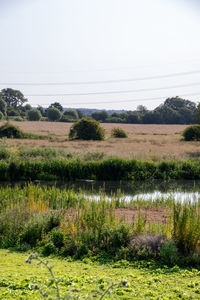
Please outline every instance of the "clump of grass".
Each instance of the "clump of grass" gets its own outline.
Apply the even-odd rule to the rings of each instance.
[[[116,127],[112,129],[111,132],[111,136],[115,138],[126,138],[128,137],[127,133],[123,129],[119,127]]]
[[[172,236],[179,250],[180,251],[185,254],[189,254],[190,252],[194,252],[196,251],[199,244],[200,238],[200,221],[199,208],[197,204],[196,203],[192,204],[185,203],[185,204],[178,203],[174,203],[173,214],[173,232]]]

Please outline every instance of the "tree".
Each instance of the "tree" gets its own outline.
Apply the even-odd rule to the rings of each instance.
[[[61,113],[63,110],[63,109],[62,105],[58,102],[56,102],[52,103],[49,107],[50,108],[57,108]]]
[[[27,100],[24,96],[19,90],[16,90],[9,88],[5,89],[4,88],[1,92],[2,99],[6,102],[7,106],[8,107],[12,107],[16,109],[19,108],[21,108],[24,103],[28,101]]]
[[[74,139],[91,140],[103,140],[105,135],[105,131],[96,120],[91,119],[87,118],[82,118],[82,119],[72,125],[70,129],[69,136],[70,139]]]
[[[136,124],[140,123],[140,120],[138,114],[137,114],[133,112],[128,112],[126,119],[126,122],[129,123]]]
[[[165,100],[164,105],[169,107],[174,110],[180,110],[182,108],[186,108],[193,111],[194,113],[196,110],[196,104],[194,102],[180,98],[181,97],[175,96],[177,97],[168,98]]]
[[[200,103],[198,103],[197,108],[196,115],[195,113],[195,118],[194,118],[198,124],[199,122],[200,124]]]
[[[46,115],[45,114],[44,108],[42,106],[38,105],[37,110],[39,110],[42,116]]]
[[[6,115],[7,107],[6,103],[2,98],[0,93],[0,112],[5,116]]]
[[[26,104],[23,108],[24,108],[25,112],[27,112],[31,110],[32,110],[32,108],[30,104]]]
[[[78,119],[79,118],[78,114],[76,110],[65,110],[63,114],[63,115],[72,119]]]
[[[105,122],[106,118],[109,116],[107,112],[104,110],[103,111],[97,112],[92,113],[91,116],[91,117],[97,121],[100,121]]]
[[[28,119],[31,121],[39,121],[40,120],[42,116],[39,110],[35,109],[31,109],[33,110],[29,110],[28,113]]]
[[[47,116],[50,121],[56,121],[60,119],[61,118],[61,114],[60,110],[59,110],[56,108],[51,107],[53,108],[48,108],[47,112]]]
[[[12,107],[8,107],[7,110],[7,115],[10,116],[19,116],[20,114],[18,110]]]
[[[137,107],[137,111],[142,114],[145,114],[143,113],[147,112],[147,108],[143,105],[138,105]]]
[[[84,117],[84,113],[80,110],[76,110],[78,114],[78,118],[80,119]]]

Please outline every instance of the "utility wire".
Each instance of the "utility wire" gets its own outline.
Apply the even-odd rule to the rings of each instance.
[[[137,102],[148,101],[161,100],[162,98],[166,99],[170,97],[168,96],[160,96],[162,97],[145,98],[134,99],[124,100],[119,100],[103,101],[87,102],[79,102],[67,103],[67,105],[78,105],[97,104],[101,104],[118,103],[122,103],[122,104],[126,102]],[[195,96],[199,96],[200,98],[200,92],[198,93],[191,93],[179,95],[179,97]]]
[[[91,85],[100,84],[119,83],[128,82],[141,81],[158,79],[169,78],[181,76],[185,76],[195,74],[199,74],[200,72],[200,70],[193,70],[195,71],[182,72],[165,74],[163,75],[159,75],[143,77],[139,77],[124,79],[116,79],[107,80],[87,81],[67,82],[57,82],[59,83],[53,82],[46,82],[41,83],[37,82],[28,82],[30,83],[24,82],[10,82],[12,83],[6,82],[0,82],[0,85],[5,85],[26,86],[43,86],[70,85]]]
[[[111,91],[107,91],[99,92],[101,91],[96,92],[92,92],[76,93],[71,93],[53,94],[31,94],[25,96],[34,97],[48,97],[53,96],[57,97],[62,96],[77,96],[96,95],[100,95],[113,94],[117,94],[134,93],[151,91],[155,91],[167,89],[183,88],[186,87],[200,86],[200,82],[195,82],[197,83],[191,83],[182,85],[178,85],[168,86],[156,88],[139,89],[129,90],[120,90],[116,91],[116,90]]]

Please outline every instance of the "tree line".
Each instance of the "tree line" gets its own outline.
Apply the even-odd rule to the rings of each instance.
[[[141,124],[194,124],[200,122],[200,104],[196,105],[196,103],[176,96],[166,99],[163,104],[160,105],[153,110],[149,110],[143,105],[139,105],[136,110],[119,113],[115,112],[110,114],[105,110],[94,112],[89,116],[97,121],[108,123],[118,123]],[[39,106],[36,108],[32,107],[21,91],[8,88],[0,90],[0,119],[4,119],[25,120],[35,121],[44,120],[66,122],[73,122],[84,117],[86,117],[81,110],[64,109],[59,102],[52,103],[46,108]]]

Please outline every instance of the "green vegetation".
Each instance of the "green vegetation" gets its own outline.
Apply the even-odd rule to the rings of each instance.
[[[120,127],[117,127],[113,128],[111,132],[111,136],[115,138],[127,138],[128,136],[126,132],[121,128]]]
[[[42,116],[40,111],[36,109],[32,109],[28,111],[28,120],[33,121],[38,121],[40,120]]]
[[[199,106],[194,102],[180,98],[177,96],[166,99],[164,103],[153,110],[148,110],[144,105],[139,105],[135,111],[123,111],[119,113],[114,112],[110,114],[106,110],[99,111],[94,109],[89,112],[86,108],[84,111],[87,116],[91,116],[94,120],[109,123],[118,123],[141,124],[192,124],[196,121],[199,122]],[[0,110],[4,116],[14,117],[19,116],[26,119],[30,119],[28,112],[32,109],[30,104],[26,104],[27,100],[21,92],[7,87],[0,92]],[[49,121],[71,122],[75,122],[79,119],[84,118],[83,113],[79,110],[64,110],[62,106],[59,102],[54,102],[46,109],[40,106],[38,108],[40,111],[43,118],[48,118]]]
[[[7,138],[23,138],[25,135],[18,127],[11,124],[7,122],[8,123],[6,123],[2,126],[0,128],[0,138],[6,137]]]
[[[100,126],[99,122],[95,121],[95,120],[83,118],[74,124],[72,126],[70,129],[69,138],[72,139],[92,140],[103,140],[105,135],[105,130]]]
[[[127,202],[117,194],[108,199],[102,194],[99,200],[93,200],[81,192],[76,193],[72,190],[63,190],[53,187],[44,187],[29,185],[22,188],[17,186],[13,188],[7,187],[0,187],[0,247],[21,250],[35,249],[44,255],[56,254],[65,257],[71,256],[76,259],[94,257],[98,260],[102,257],[115,261],[123,259],[131,261],[149,259],[171,266],[175,265],[200,266],[200,258],[198,254],[198,245],[200,237],[199,214],[200,202],[180,204],[174,202],[172,198],[166,200],[160,199],[156,201],[150,200],[145,202],[141,199]],[[164,223],[152,220],[147,222],[145,214],[140,212],[143,207],[159,208],[167,211],[168,215]],[[118,217],[117,212],[118,208],[137,209],[137,214],[131,222],[125,221],[125,216]]]
[[[72,120],[77,120],[79,118],[78,114],[76,110],[65,110],[63,113],[63,115],[67,117]]]
[[[47,112],[47,116],[49,121],[57,121],[61,118],[61,114],[60,110],[55,107],[52,107],[48,108]]]
[[[23,132],[20,128],[8,122],[6,123],[0,127],[0,138],[6,138],[23,139],[49,139],[49,136],[39,135],[31,133],[27,133]],[[3,145],[4,150],[5,152],[5,148]],[[0,151],[1,153],[1,148]]]
[[[49,160],[53,160],[56,158],[55,157],[60,160],[62,159],[65,160],[72,160],[77,159],[85,161],[95,161],[102,160],[104,156],[104,152],[98,152],[76,153],[68,152],[68,151],[61,149],[57,149],[53,147],[35,147],[33,148],[25,146],[13,146],[9,147],[7,141],[6,143],[6,139],[2,139],[2,141],[0,141],[0,161],[8,162],[12,161],[21,160],[30,160],[34,161]],[[38,138],[42,138],[43,136],[38,136]],[[44,136],[45,137],[47,138],[47,136]]]
[[[192,125],[188,127],[183,131],[183,134],[182,134],[185,141],[200,141],[200,125]]]
[[[114,299],[193,299],[195,300],[200,299],[199,290],[199,271],[196,269],[182,269],[178,267],[169,268],[165,267],[163,268],[154,264],[150,261],[146,262],[129,262],[125,260],[114,263],[100,265],[89,259],[85,259],[81,262],[51,258],[50,264],[54,266],[53,270],[56,278],[63,278],[59,285],[62,298],[64,294],[69,293],[74,297],[80,295],[80,299],[85,299],[88,293],[93,298],[100,299],[100,296],[112,282],[116,283],[111,292]],[[0,298],[5,299],[26,299],[37,300],[42,299],[39,290],[36,289],[38,286],[51,297],[55,296],[56,290],[55,286],[51,284],[51,278],[48,271],[43,266],[38,266],[36,262],[31,264],[25,262],[29,254],[14,253],[4,250],[0,250],[0,283],[1,287],[0,292]]]
[[[20,155],[17,154],[9,158],[9,154],[4,148],[0,154],[1,159],[0,162],[0,181],[41,180],[72,180],[81,179],[104,180],[127,180],[138,181],[158,179],[164,180],[175,179],[200,179],[200,165],[194,161],[178,161],[174,162],[170,161],[156,162],[148,162],[136,160],[128,160],[115,158],[103,159],[102,161],[102,153],[96,152],[93,154],[88,153],[82,156],[81,159],[71,154],[62,154],[62,151],[45,150],[43,152],[37,148],[26,152],[24,152],[24,160],[19,159],[22,154],[23,156],[23,149]],[[51,158],[53,153],[57,153],[61,155],[58,159]],[[43,159],[29,159],[29,157],[34,156],[39,158],[40,154],[45,158]],[[50,152],[49,156],[45,157],[45,153],[47,153]]]

